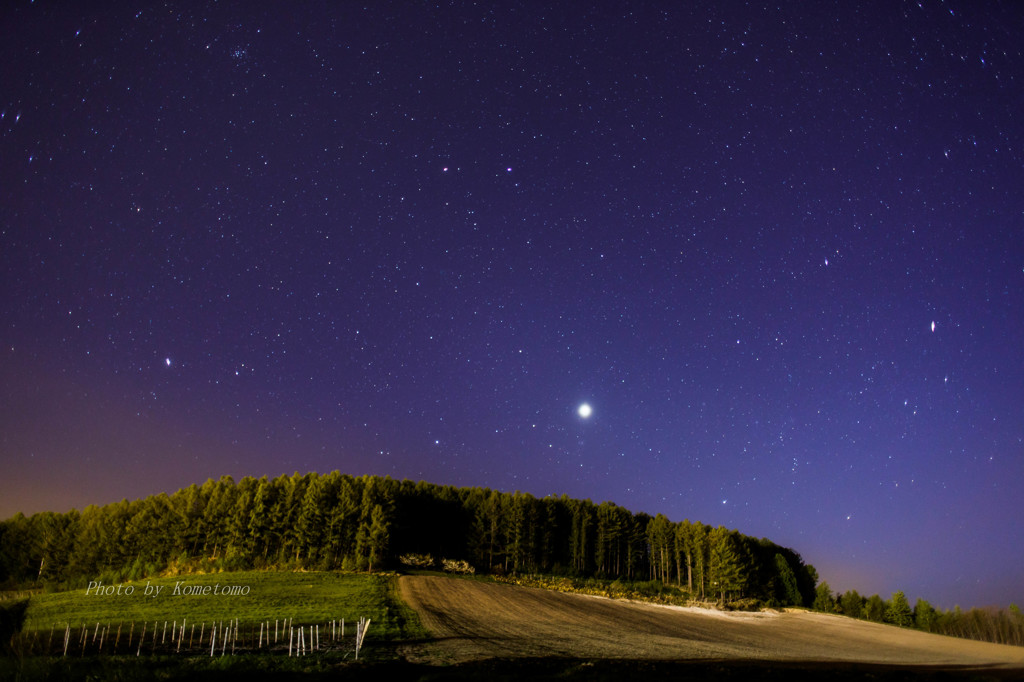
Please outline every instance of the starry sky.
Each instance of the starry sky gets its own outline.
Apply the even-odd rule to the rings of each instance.
[[[1019,494],[1024,478],[1024,54],[1024,6],[1008,2],[797,2],[473,3],[65,3],[22,0],[0,13],[0,517],[138,498],[215,478],[332,471],[613,501],[630,509],[725,526],[795,548],[834,589],[925,598],[942,607],[1024,603],[1024,531]]]

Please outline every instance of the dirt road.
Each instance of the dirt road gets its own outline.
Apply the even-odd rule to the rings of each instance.
[[[699,660],[846,662],[907,666],[942,666],[1024,671],[1024,648],[983,643],[946,637],[835,616],[802,612],[730,613],[627,602],[507,585],[431,576],[405,576],[400,579],[401,594],[437,639],[404,652],[411,661],[453,663],[493,658],[545,657]]]

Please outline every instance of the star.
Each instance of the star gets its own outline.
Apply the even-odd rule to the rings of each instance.
[[[579,407],[577,411],[579,416],[584,419],[589,418],[592,414],[592,407],[587,403],[582,403]]]

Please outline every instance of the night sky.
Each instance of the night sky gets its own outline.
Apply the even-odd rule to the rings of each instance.
[[[1024,4],[982,2],[597,3],[282,3],[61,3],[21,0],[0,10],[0,518],[169,492],[213,477],[338,471],[590,499],[731,528],[795,548],[834,589],[925,598],[942,607],[1024,603],[1024,86]]]

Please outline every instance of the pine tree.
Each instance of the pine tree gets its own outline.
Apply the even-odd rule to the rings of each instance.
[[[685,560],[687,589],[692,595],[693,591],[693,579],[694,559],[696,539],[694,525],[687,519],[677,525],[676,530],[676,541],[677,551],[681,552]]]
[[[883,622],[886,610],[885,602],[881,599],[879,595],[875,594],[870,597],[867,601],[865,612],[867,619],[874,622]]]
[[[833,613],[835,604],[830,587],[827,582],[822,582],[817,586],[815,599],[812,608],[817,611]]]
[[[672,546],[674,539],[674,530],[671,523],[664,515],[659,513],[649,523],[647,529],[648,542],[651,549],[651,559],[652,579],[668,582],[672,555]]]
[[[382,479],[375,477],[366,477],[366,483],[363,489],[359,526],[356,539],[357,559],[361,562],[365,562],[370,570],[384,561],[389,544],[391,523],[394,506],[391,490]]]
[[[913,615],[908,601],[905,595],[902,591],[897,591],[892,596],[885,613],[885,618],[886,622],[902,627],[909,627],[913,622]]]
[[[914,626],[918,629],[928,632],[932,632],[936,616],[936,612],[929,602],[920,598],[916,602],[913,614]]]
[[[774,560],[778,584],[777,599],[782,605],[799,606],[802,604],[802,597],[800,593],[796,577],[788,562],[782,554],[776,552]]]
[[[711,583],[719,594],[721,603],[726,603],[727,596],[743,592],[746,586],[748,573],[741,551],[738,540],[738,534],[719,526],[711,531],[710,536],[709,575]]]
[[[710,528],[699,521],[693,524],[692,531],[693,553],[699,594],[701,599],[706,599],[709,573]]]
[[[390,537],[390,521],[387,513],[382,505],[378,504],[372,507],[368,524],[360,527],[360,534],[358,540],[360,547],[360,555],[367,563],[367,570],[372,572],[375,565],[379,566],[384,561],[388,548]]]
[[[303,555],[308,559],[315,561],[318,555],[324,533],[324,482],[322,477],[314,473],[309,475],[297,522],[296,547],[295,559],[299,560]]]
[[[849,590],[844,593],[840,599],[840,604],[844,615],[854,618],[859,618],[863,617],[863,599],[856,590]]]

